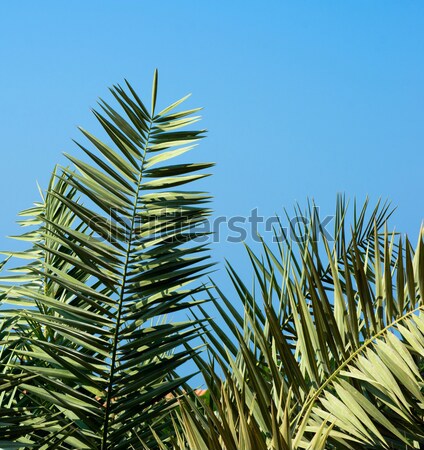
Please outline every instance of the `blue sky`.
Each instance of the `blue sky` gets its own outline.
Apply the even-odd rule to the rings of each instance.
[[[209,130],[208,137],[197,150],[196,159],[215,161],[214,176],[204,181],[201,186],[213,193],[216,215],[247,215],[255,207],[261,215],[268,216],[312,196],[324,213],[331,213],[338,191],[362,201],[368,193],[373,203],[380,197],[391,199],[399,208],[391,224],[415,238],[423,217],[424,79],[424,3],[416,1],[243,1],[223,2],[183,1],[99,0],[63,2],[45,0],[41,2],[17,1],[0,3],[0,115],[2,170],[0,181],[2,216],[0,247],[8,249],[16,245],[3,237],[16,232],[15,215],[38,198],[36,179],[45,188],[54,163],[65,163],[62,151],[79,154],[70,138],[80,138],[76,126],[98,130],[90,111],[99,96],[110,100],[107,87],[126,78],[148,99],[154,67],[159,69],[159,106],[164,106],[191,91],[190,106],[204,106],[202,125]],[[237,265],[243,251],[241,245],[222,242],[213,245],[215,258],[219,263],[225,255]]]

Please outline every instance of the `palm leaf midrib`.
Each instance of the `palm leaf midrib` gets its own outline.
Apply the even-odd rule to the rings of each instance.
[[[118,306],[115,332],[113,338],[113,343],[110,368],[110,375],[107,390],[107,394],[105,406],[105,415],[101,449],[106,449],[109,426],[109,421],[111,410],[111,404],[113,396],[113,388],[115,377],[118,347],[118,338],[120,329],[120,325],[122,313],[122,308],[127,280],[130,261],[132,242],[140,192],[143,179],[143,173],[146,155],[147,150],[149,143],[153,121],[152,117],[149,117],[149,121],[148,130],[142,150],[142,156],[139,169],[139,173],[134,196],[134,201],[132,207],[131,220],[123,268],[122,281],[119,290]]]
[[[307,410],[317,401],[320,396],[331,383],[336,380],[342,370],[348,366],[353,360],[371,345],[380,337],[391,330],[392,328],[406,320],[418,312],[424,312],[424,306],[421,305],[414,309],[409,311],[402,316],[397,318],[378,331],[372,336],[364,341],[361,345],[337,366],[329,376],[323,380],[321,384],[315,392],[311,393],[311,396],[304,403],[298,415],[297,419],[302,418]]]

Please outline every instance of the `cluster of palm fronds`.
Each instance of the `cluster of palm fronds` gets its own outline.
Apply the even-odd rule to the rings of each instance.
[[[121,111],[101,102],[101,112],[94,112],[107,135],[107,143],[83,130],[91,148],[79,145],[87,157],[83,160],[68,156],[74,167],[56,169],[44,199],[23,214],[22,225],[31,230],[18,237],[29,243],[27,251],[11,253],[10,272],[1,278],[0,343],[0,449],[172,449],[177,450],[414,449],[424,445],[424,324],[423,305],[424,275],[424,247],[422,233],[414,249],[408,239],[387,231],[388,205],[355,209],[352,221],[347,218],[348,207],[341,197],[337,202],[333,240],[326,237],[313,204],[304,214],[309,225],[303,240],[294,244],[280,225],[273,248],[263,241],[261,255],[247,247],[255,280],[250,289],[235,268],[227,266],[235,290],[232,296],[225,295],[213,281],[205,286],[200,280],[210,266],[205,245],[198,242],[198,226],[209,216],[207,193],[186,190],[185,185],[205,176],[209,163],[173,164],[169,161],[191,149],[204,132],[184,130],[198,120],[195,110],[175,112],[183,99],[156,113],[157,77],[155,73],[151,106],[149,111],[128,83],[126,91],[118,85],[111,90]],[[187,360],[195,360],[207,384],[206,394],[198,396],[179,369]],[[171,323],[162,318],[185,309],[193,319]],[[200,351],[194,339],[203,340],[206,350]],[[205,299],[215,307],[213,320]]]
[[[366,222],[366,205],[355,219],[352,234],[348,240],[345,232],[346,208],[341,199],[338,203],[334,243],[329,243],[319,231],[319,218],[310,210],[311,225],[308,237],[295,250],[288,241],[275,251],[263,242],[263,255],[260,259],[248,247],[257,289],[248,289],[232,266],[227,269],[233,282],[238,303],[214,286],[217,296],[211,299],[225,324],[225,330],[220,322],[210,321],[204,340],[208,344],[209,360],[196,358],[209,386],[208,395],[203,399],[181,398],[181,411],[175,413],[183,430],[172,448],[245,450],[338,449],[390,448],[395,449],[422,448],[424,440],[424,320],[422,297],[424,288],[424,248],[421,236],[414,252],[410,243],[384,229],[388,213],[387,208],[377,206]]]

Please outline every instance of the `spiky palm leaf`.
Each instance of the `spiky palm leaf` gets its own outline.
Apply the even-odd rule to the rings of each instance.
[[[1,343],[10,357],[2,367],[2,417],[0,435],[11,442],[20,442],[42,448],[120,449],[138,445],[141,439],[148,441],[151,427],[158,433],[169,424],[159,419],[172,403],[164,397],[188,379],[169,375],[194,353],[181,347],[195,336],[200,325],[197,321],[162,323],[158,318],[188,307],[197,301],[186,300],[204,289],[201,285],[190,286],[209,266],[204,244],[196,244],[196,226],[205,220],[209,212],[205,205],[209,197],[205,193],[189,191],[179,188],[207,175],[198,172],[209,167],[211,163],[171,164],[171,159],[191,149],[204,132],[183,130],[198,120],[194,110],[174,112],[184,99],[156,113],[157,77],[155,72],[150,113],[129,84],[126,91],[117,85],[111,91],[123,113],[102,102],[102,113],[93,111],[111,142],[105,143],[86,131],[81,130],[93,148],[80,147],[89,158],[83,160],[67,155],[76,169],[63,168],[51,184],[44,204],[29,212],[34,216],[27,223],[41,226],[23,237],[33,243],[31,250],[15,255],[26,259],[25,265],[3,280],[3,324],[12,317],[18,322],[13,331],[13,337]]]
[[[209,399],[206,405],[186,405],[179,417],[186,439],[174,448],[207,448],[232,450],[238,448],[278,449],[319,448],[338,449],[389,448],[396,449],[417,448],[424,443],[423,363],[424,359],[423,334],[423,298],[424,276],[423,238],[421,233],[415,253],[409,242],[384,230],[389,212],[386,206],[376,208],[368,215],[365,206],[356,218],[349,238],[345,201],[338,199],[334,238],[331,243],[319,229],[319,218],[312,207],[308,216],[309,229],[295,250],[293,241],[278,242],[277,252],[264,242],[262,259],[248,247],[248,252],[256,279],[256,290],[248,288],[234,268],[229,266],[229,273],[234,285],[239,304],[215,287],[219,298],[212,298],[218,313],[226,325],[226,329],[212,319],[205,340],[210,346],[211,362],[196,358],[208,385]],[[281,226],[276,235],[281,236],[284,230]]]

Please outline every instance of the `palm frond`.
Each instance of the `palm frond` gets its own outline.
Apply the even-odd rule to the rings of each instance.
[[[32,243],[31,249],[18,255],[30,261],[2,280],[5,303],[16,307],[2,310],[3,321],[17,313],[21,326],[16,330],[12,357],[7,366],[6,382],[28,377],[16,386],[3,388],[10,400],[5,407],[0,433],[6,439],[48,448],[120,449],[153,438],[146,424],[158,422],[157,433],[163,426],[158,419],[172,404],[164,397],[190,378],[169,376],[194,353],[182,347],[199,333],[200,322],[160,323],[159,318],[196,304],[190,297],[204,290],[202,286],[193,284],[210,266],[204,244],[196,244],[196,226],[205,221],[210,212],[206,205],[208,194],[184,189],[187,184],[206,176],[201,170],[211,167],[210,163],[172,164],[171,159],[191,149],[204,134],[203,130],[184,130],[198,120],[193,110],[175,112],[178,102],[156,114],[157,76],[155,72],[152,95],[152,109],[148,111],[130,84],[112,87],[111,91],[122,113],[103,101],[94,113],[109,139],[104,141],[81,129],[90,146],[78,144],[86,155],[85,160],[67,155],[74,168],[63,168],[55,174],[44,203],[25,213],[33,216],[24,224],[37,225],[37,229],[22,237]]]

